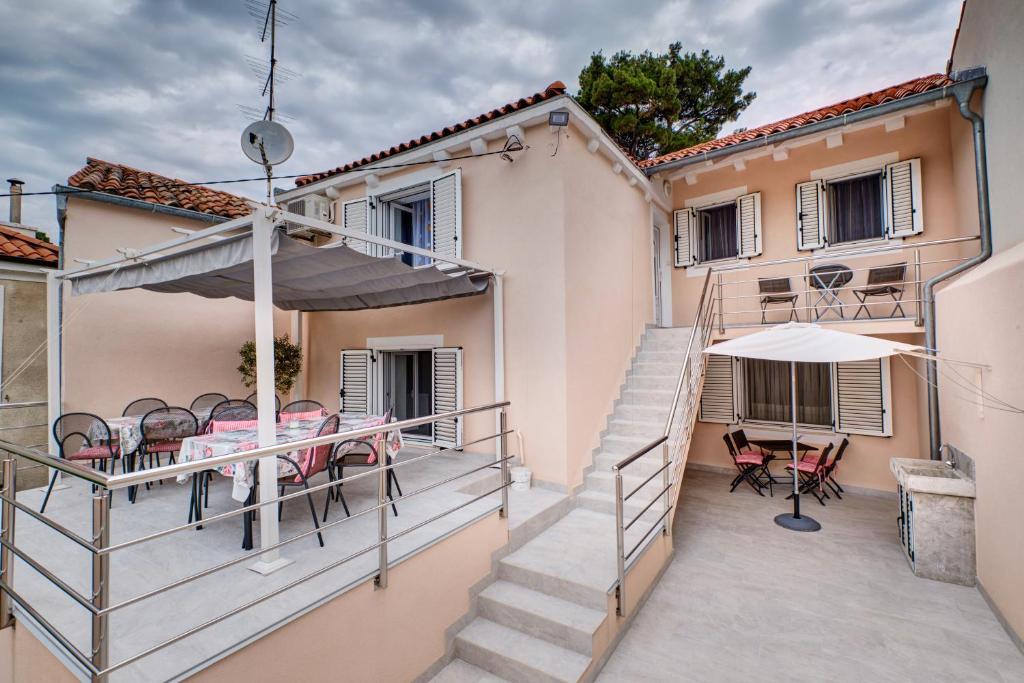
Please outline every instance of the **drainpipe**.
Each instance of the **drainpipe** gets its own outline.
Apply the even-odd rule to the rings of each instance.
[[[973,136],[981,249],[979,254],[928,280],[924,288],[926,347],[931,350],[936,349],[936,321],[934,290],[935,286],[989,259],[992,253],[990,213],[984,121],[982,117],[970,109],[970,100],[975,90],[985,85],[987,78],[977,79],[985,71],[983,67],[960,72],[956,77],[958,81],[967,81],[954,84],[950,88],[957,101],[960,114],[971,123]],[[941,460],[941,424],[940,426],[937,361],[927,360],[929,435],[930,456],[932,460]]]

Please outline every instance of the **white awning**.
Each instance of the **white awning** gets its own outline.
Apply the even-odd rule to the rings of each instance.
[[[390,307],[480,294],[486,291],[489,278],[487,273],[462,269],[456,273],[444,272],[433,266],[413,268],[397,257],[380,258],[366,255],[340,243],[318,248],[275,231],[272,248],[273,305],[285,310],[318,311],[340,311]],[[168,255],[73,279],[73,294],[78,295],[138,288],[165,293],[190,293],[209,298],[232,298],[253,301],[252,234],[243,234]]]
[[[790,322],[779,326],[707,347],[705,353],[766,360],[827,363],[844,362],[882,358],[900,354],[919,355],[925,352],[922,347],[880,338],[848,333],[814,324]]]

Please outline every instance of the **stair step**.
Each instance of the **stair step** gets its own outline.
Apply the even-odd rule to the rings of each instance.
[[[589,473],[585,478],[586,490],[600,491],[610,494],[614,493],[615,488],[615,474],[609,470],[602,470]],[[634,495],[631,499],[645,504],[655,495],[659,493],[663,487],[662,477],[655,477]],[[626,496],[643,483],[650,475],[641,475],[632,472],[627,475],[623,475],[623,491]]]
[[[641,349],[635,356],[634,360],[639,363],[654,362],[659,362],[674,363],[680,367],[684,360],[683,350],[673,350],[659,351],[651,350],[641,347]]]
[[[577,497],[577,504],[583,509],[609,515],[615,515],[615,499],[614,494],[602,491],[592,490],[584,490]],[[649,531],[652,525],[657,521],[664,511],[661,503],[656,503],[643,512],[641,520],[636,522],[627,534],[635,537],[628,546],[627,550],[638,540],[639,536]],[[641,512],[650,499],[648,498],[642,505],[631,500],[626,502],[623,508],[624,524],[627,524]]]
[[[657,338],[645,339],[641,347],[641,351],[655,351],[674,352],[681,355],[686,350],[688,342],[688,337],[683,339],[665,338]]]
[[[654,440],[663,434],[665,425],[664,420],[648,419],[638,419],[620,418],[614,417],[607,422],[608,426],[606,431],[606,435],[626,436],[638,436]]]
[[[455,650],[458,656],[471,664],[512,681],[534,683],[575,683],[583,677],[590,665],[590,657],[550,643],[517,630],[507,627],[484,618],[478,617],[462,630],[455,638]]]
[[[643,389],[632,387],[627,384],[623,388],[620,394],[620,401],[619,405],[646,406],[662,408],[666,408],[670,406],[674,395],[674,387],[671,389]]]
[[[431,679],[431,683],[509,683],[507,679],[496,676],[487,671],[460,659],[455,659]]]
[[[633,419],[646,421],[651,420],[659,422],[664,428],[664,423],[668,416],[671,405],[667,402],[664,406],[644,405],[621,403],[616,406],[611,418],[613,420],[623,419],[628,420]],[[671,394],[667,399],[671,401]]]
[[[639,436],[628,436],[609,434],[602,439],[601,447],[601,451],[608,454],[619,454],[620,457],[628,455],[650,444],[657,437],[651,438]]]
[[[593,636],[606,618],[606,613],[506,581],[498,580],[480,592],[478,606],[480,615],[496,623],[525,632],[555,644],[589,656],[593,653]]]
[[[663,463],[661,447],[641,457],[629,465],[627,470],[630,475],[646,477],[651,475],[661,467]],[[594,455],[593,472],[611,472],[613,466],[623,459],[622,455],[606,453],[602,451]]]
[[[639,361],[634,362],[630,370],[630,376],[669,376],[678,378],[682,365],[682,359],[676,361]]]
[[[675,375],[644,376],[630,375],[626,381],[626,386],[631,389],[650,389],[666,391],[673,395],[677,384],[678,377]]]

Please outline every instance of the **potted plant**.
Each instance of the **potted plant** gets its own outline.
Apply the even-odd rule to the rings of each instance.
[[[280,394],[287,394],[293,387],[302,365],[301,347],[291,342],[289,336],[287,334],[274,338],[274,354],[275,388]],[[254,341],[246,341],[239,350],[242,361],[237,369],[242,376],[243,383],[248,389],[256,386],[256,346]]]

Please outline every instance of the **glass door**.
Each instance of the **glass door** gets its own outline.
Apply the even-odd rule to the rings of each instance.
[[[431,371],[432,357],[430,351],[398,351],[390,352],[392,356],[390,385],[395,418],[400,421],[429,415],[431,408]],[[403,434],[431,438],[431,424],[426,424],[404,430]]]

